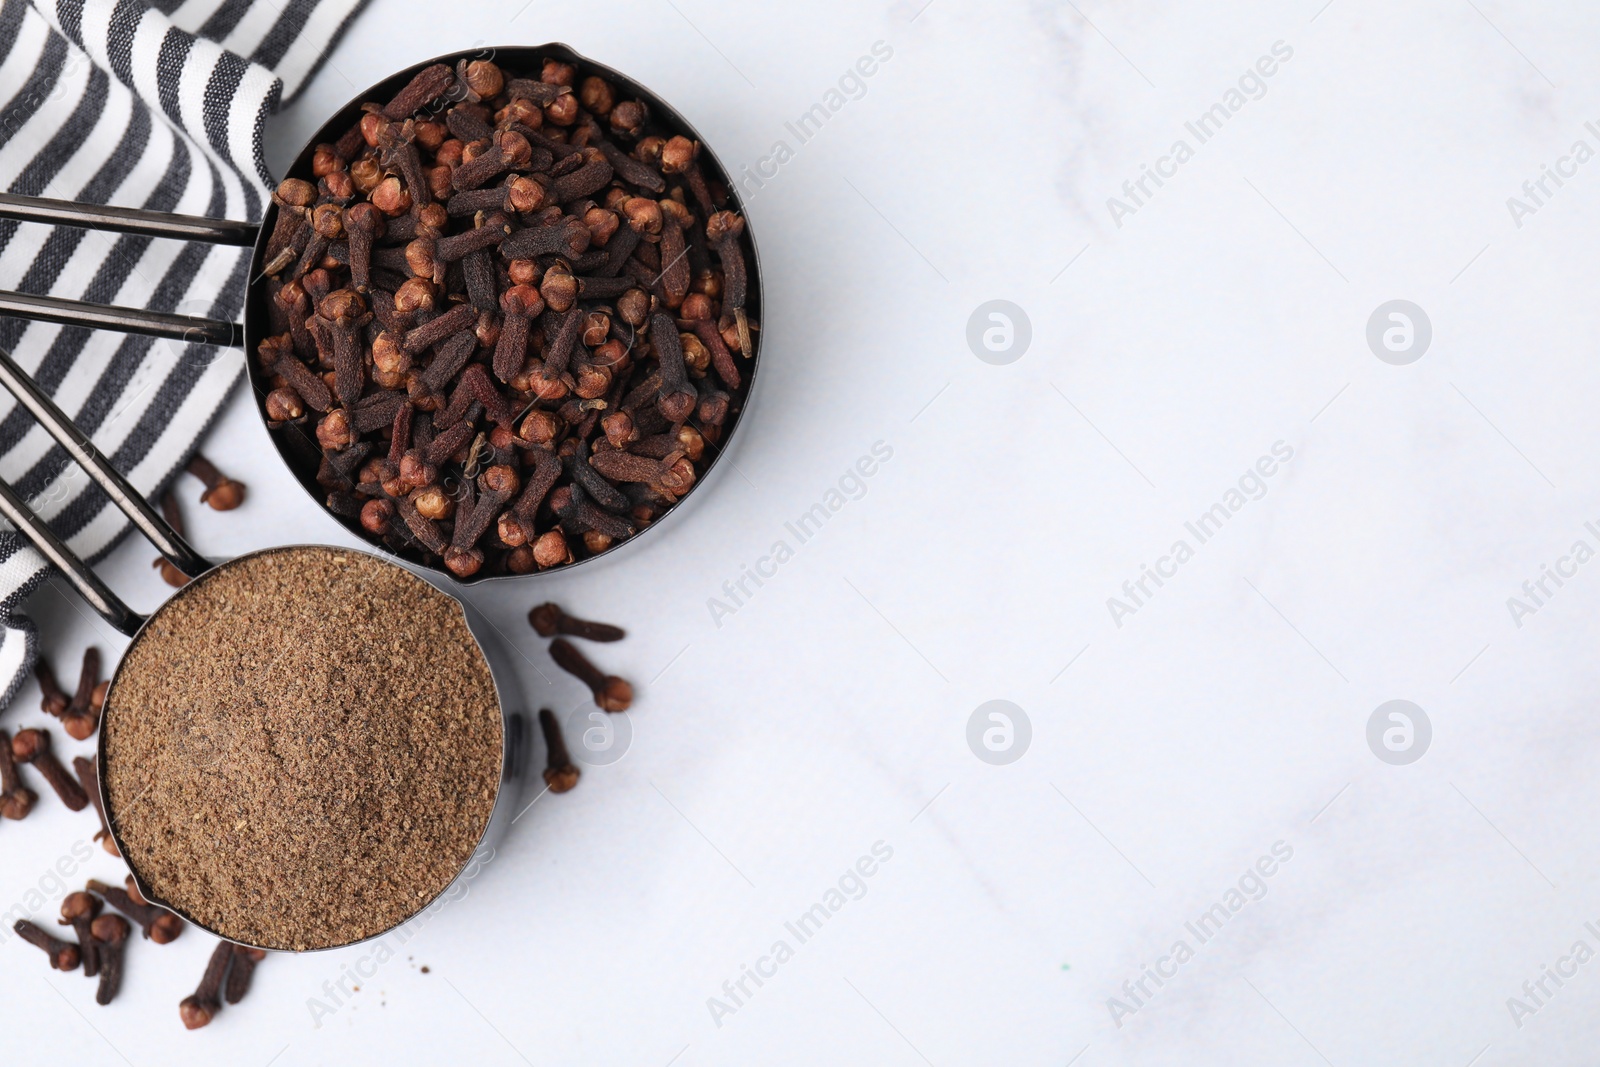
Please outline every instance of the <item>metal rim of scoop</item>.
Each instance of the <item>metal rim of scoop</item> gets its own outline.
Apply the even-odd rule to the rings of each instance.
[[[6,352],[0,351],[0,382],[47,431],[170,563],[192,579],[203,580],[206,576],[252,556],[300,548],[360,553],[424,582],[427,576],[367,547],[312,545],[272,546],[216,565],[196,552],[139,493]],[[476,627],[460,596],[437,581],[428,583],[453,600],[489,669],[502,724],[501,757],[494,804],[471,857],[440,891],[395,925],[356,941],[299,951],[324,951],[378,939],[416,918],[471,874],[485,847],[499,838],[517,817],[512,811],[520,801],[520,786],[530,772],[528,742],[532,732],[525,712],[508,707],[505,694],[514,692],[509,650],[481,625]],[[59,569],[83,599],[112,626],[132,639],[131,650],[154,619],[185,594],[180,590],[147,618],[132,610],[58,537],[10,484],[0,479],[0,512],[50,563]],[[117,681],[127,660],[125,654],[110,679],[97,743],[97,789],[109,832],[142,894],[201,929],[235,943],[248,944],[215,929],[154,894],[128,855],[108,801],[106,743],[109,726],[116,714]],[[273,951],[289,951],[276,946],[252,945]]]
[[[270,203],[261,225],[132,209],[80,204],[0,193],[0,218],[239,246],[252,246],[251,280],[246,289],[243,323],[95,304],[59,298],[0,292],[0,315],[243,349],[256,417],[267,428],[263,399],[270,387],[251,353],[268,334],[263,267],[264,250],[279,209]],[[681,114],[657,94],[630,77],[559,42],[454,51],[416,63],[363,90],[320,126],[288,169],[286,177],[308,177],[316,145],[335,141],[361,116],[363,103],[390,98],[425,66],[489,57],[516,71],[549,57],[564,60],[609,80],[621,95],[642,99],[666,125],[701,144],[700,167],[728,191],[730,209],[745,215],[749,255],[747,308],[764,323],[763,283],[757,241],[737,185],[705,140]],[[678,513],[713,475],[748,415],[759,371],[762,339],[756,336],[753,353],[739,355],[744,381],[742,405],[729,415],[720,439],[688,492],[643,529],[601,551],[568,564],[525,574],[482,574],[460,579],[440,563],[431,564],[399,554],[406,564],[462,586],[502,580],[524,580],[562,573],[610,556],[641,540]],[[277,431],[266,428],[278,456],[320,512],[381,553],[392,553],[352,520],[339,517],[326,507],[326,495]],[[152,532],[136,521],[148,537]]]

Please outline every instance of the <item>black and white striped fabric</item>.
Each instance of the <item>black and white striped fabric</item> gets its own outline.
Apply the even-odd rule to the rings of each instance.
[[[0,0],[0,180],[11,193],[239,219],[259,219],[272,182],[260,153],[265,118],[312,75],[364,0]],[[179,472],[243,371],[239,354],[199,346],[0,318],[0,342],[142,492],[154,496]],[[0,288],[234,320],[241,311],[249,251],[0,221]],[[0,393],[0,477],[18,490],[82,558],[103,557],[129,524],[8,394]],[[21,605],[49,575],[44,560],[13,531],[0,532],[0,709],[14,697],[36,656],[36,631]]]

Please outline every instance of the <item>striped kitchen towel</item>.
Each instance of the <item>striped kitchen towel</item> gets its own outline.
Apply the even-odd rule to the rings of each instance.
[[[272,184],[261,154],[266,116],[306,84],[363,0],[0,0],[0,182],[12,193],[236,219],[260,219]],[[0,342],[142,492],[154,496],[180,471],[244,369],[239,353],[202,346],[0,318]],[[0,288],[233,320],[241,313],[249,250],[0,221]],[[0,477],[18,489],[81,557],[97,560],[129,529],[125,518],[9,395],[0,391]],[[45,562],[8,528],[0,534],[0,709],[12,700],[36,658],[36,629],[21,609],[26,598],[50,576]]]

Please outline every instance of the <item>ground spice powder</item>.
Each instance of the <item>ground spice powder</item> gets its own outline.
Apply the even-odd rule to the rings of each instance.
[[[448,886],[479,842],[496,800],[503,728],[492,677],[456,602],[405,570],[362,553],[323,547],[296,547],[258,553],[203,576],[164,605],[130,649],[108,696],[104,725],[108,815],[120,834],[126,858],[154,895],[225,937],[272,949],[305,950],[343,945],[383,932],[417,912]]]

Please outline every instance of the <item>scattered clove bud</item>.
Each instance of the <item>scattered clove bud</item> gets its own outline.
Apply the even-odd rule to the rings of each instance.
[[[100,654],[97,648],[91,647],[84,651],[77,690],[60,717],[64,731],[75,740],[83,741],[92,736],[98,728],[104,695],[100,678]]]
[[[188,471],[202,481],[206,487],[199,500],[218,511],[227,511],[238,507],[244,500],[246,489],[244,485],[225,476],[203,455],[196,453],[191,459],[187,467]]]
[[[100,899],[85,891],[75,891],[64,897],[61,906],[61,925],[72,926],[79,939],[83,968],[86,977],[95,977],[100,971],[100,958],[98,942],[92,932],[92,923],[99,914],[103,906]]]
[[[226,982],[225,999],[227,1004],[232,1005],[238,1004],[249,991],[256,966],[268,954],[263,950],[236,944],[233,947],[233,962]]]
[[[81,960],[80,947],[76,944],[59,939],[27,920],[18,920],[14,925],[15,933],[25,941],[45,951],[50,958],[52,968],[65,972],[77,969]]]
[[[567,615],[557,604],[548,602],[532,608],[529,614],[529,621],[534,630],[542,637],[552,637],[558,635],[567,635],[599,642],[612,642],[620,640],[626,635],[621,628],[612,625],[588,621]]]
[[[42,692],[41,710],[54,717],[59,718],[64,714],[70,701],[70,696],[62,690],[51,666],[44,657],[40,656],[35,663],[34,670]]]
[[[157,905],[135,901],[124,889],[91,879],[86,885],[89,891],[99,894],[106,902],[141,926],[145,937],[157,944],[168,944],[182,934],[185,925],[182,919],[170,911]]]
[[[233,943],[221,940],[214,949],[200,983],[195,992],[180,1002],[180,1017],[186,1029],[192,1030],[201,1028],[209,1024],[221,1007],[220,995],[230,964],[234,959]]]
[[[631,705],[633,694],[632,686],[620,677],[605,674],[596,667],[574,646],[563,638],[557,638],[550,644],[550,653],[556,664],[588,685],[593,694],[596,705],[607,712],[619,712],[627,710]]]
[[[87,794],[78,781],[69,774],[53,753],[49,733],[40,728],[26,728],[18,732],[11,742],[11,752],[16,763],[32,763],[68,808],[78,812],[88,805]]]
[[[571,790],[577,785],[581,772],[573,765],[558,722],[550,708],[540,709],[538,718],[547,748],[547,767],[542,774],[550,793],[563,793]]]
[[[107,914],[97,917],[92,923],[91,932],[97,943],[97,952],[100,958],[99,967],[100,982],[96,993],[96,1002],[103,1006],[109,1005],[120,990],[123,972],[126,944],[131,931],[127,920],[120,915]]]
[[[0,730],[0,817],[12,820],[20,820],[26,817],[37,802],[37,795],[31,790],[22,785],[13,754],[13,740],[4,730]]]

